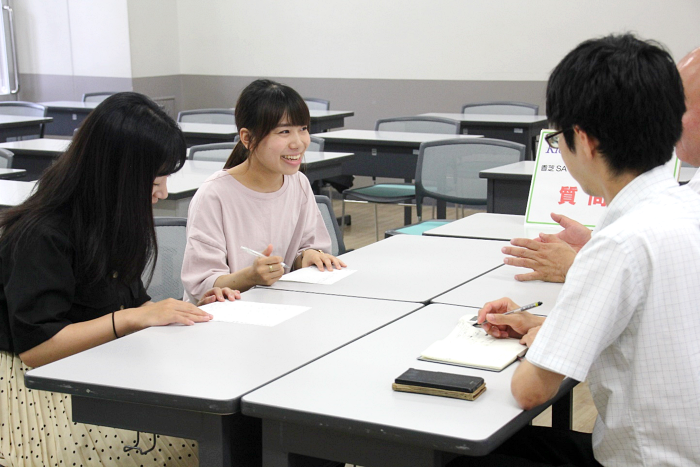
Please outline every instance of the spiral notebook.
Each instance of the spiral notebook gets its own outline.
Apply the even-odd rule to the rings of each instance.
[[[435,342],[421,353],[419,359],[428,361],[495,371],[501,371],[527,352],[527,347],[519,343],[519,339],[498,339],[488,335],[482,328],[473,325],[476,321],[476,315],[464,315],[459,321],[451,333],[445,338]]]

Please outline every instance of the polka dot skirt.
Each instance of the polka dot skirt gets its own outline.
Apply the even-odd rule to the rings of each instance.
[[[143,455],[133,450],[125,454],[123,447],[136,444],[136,432],[105,427],[75,423],[71,419],[71,397],[66,395],[28,389],[24,386],[24,373],[29,370],[16,355],[0,350],[0,465],[7,467],[42,466],[70,467],[91,466],[198,466],[197,443],[193,441],[158,435],[155,450]],[[146,450],[152,446],[152,434],[141,433],[139,446]]]

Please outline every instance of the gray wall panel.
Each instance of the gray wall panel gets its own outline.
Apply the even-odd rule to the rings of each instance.
[[[373,129],[376,120],[385,117],[414,115],[427,112],[460,112],[464,103],[494,100],[512,100],[530,102],[540,105],[540,113],[544,113],[546,81],[472,81],[349,79],[298,78],[273,78],[293,87],[304,97],[320,97],[331,101],[331,109],[355,111],[355,117],[346,120],[346,126],[358,129]],[[235,77],[182,75],[183,98],[181,110],[198,108],[234,106],[239,92],[256,77]]]
[[[331,101],[331,109],[355,111],[355,116],[346,120],[346,128],[373,129],[376,120],[385,117],[414,115],[427,112],[460,112],[464,103],[494,100],[511,100],[529,102],[540,105],[540,113],[544,114],[546,81],[473,81],[425,80],[345,79],[304,78],[272,78],[294,87],[303,97],[320,97]],[[80,100],[83,92],[108,90],[121,91],[132,89],[155,98],[174,118],[179,110],[218,107],[233,107],[241,90],[256,77],[188,75],[177,75],[129,79],[96,77],[24,74],[22,78],[22,87],[20,99],[31,101]]]
[[[34,74],[20,74],[20,86],[19,100],[35,102],[67,100],[81,100],[82,94],[86,92],[109,91],[127,91],[132,89],[132,78],[95,77],[85,76],[52,75]]]

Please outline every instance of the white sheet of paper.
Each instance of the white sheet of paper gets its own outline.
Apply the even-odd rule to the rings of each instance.
[[[274,326],[281,323],[310,309],[310,307],[303,306],[260,303],[241,300],[232,301],[216,302],[198,307],[203,310],[213,315],[213,321],[231,322],[264,326]]]
[[[357,271],[356,270],[344,268],[339,270],[335,269],[332,271],[321,271],[314,266],[302,268],[287,274],[285,274],[278,280],[283,281],[297,282],[328,285],[333,284]]]

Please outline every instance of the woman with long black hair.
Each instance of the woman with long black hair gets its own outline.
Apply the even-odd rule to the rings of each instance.
[[[0,459],[0,465],[142,465],[196,465],[196,443],[159,437],[157,449],[145,456],[123,452],[123,447],[136,440],[133,432],[72,423],[69,396],[26,389],[23,374],[32,367],[40,366],[148,327],[177,323],[187,325],[209,321],[212,317],[192,304],[172,299],[151,303],[140,278],[149,260],[158,256],[151,203],[167,197],[166,178],[182,166],[186,157],[185,139],[175,122],[147,97],[136,93],[118,93],[105,100],[85,120],[67,151],[43,174],[34,193],[21,205],[0,213]],[[213,288],[197,305],[217,300],[241,298],[237,291]]]

